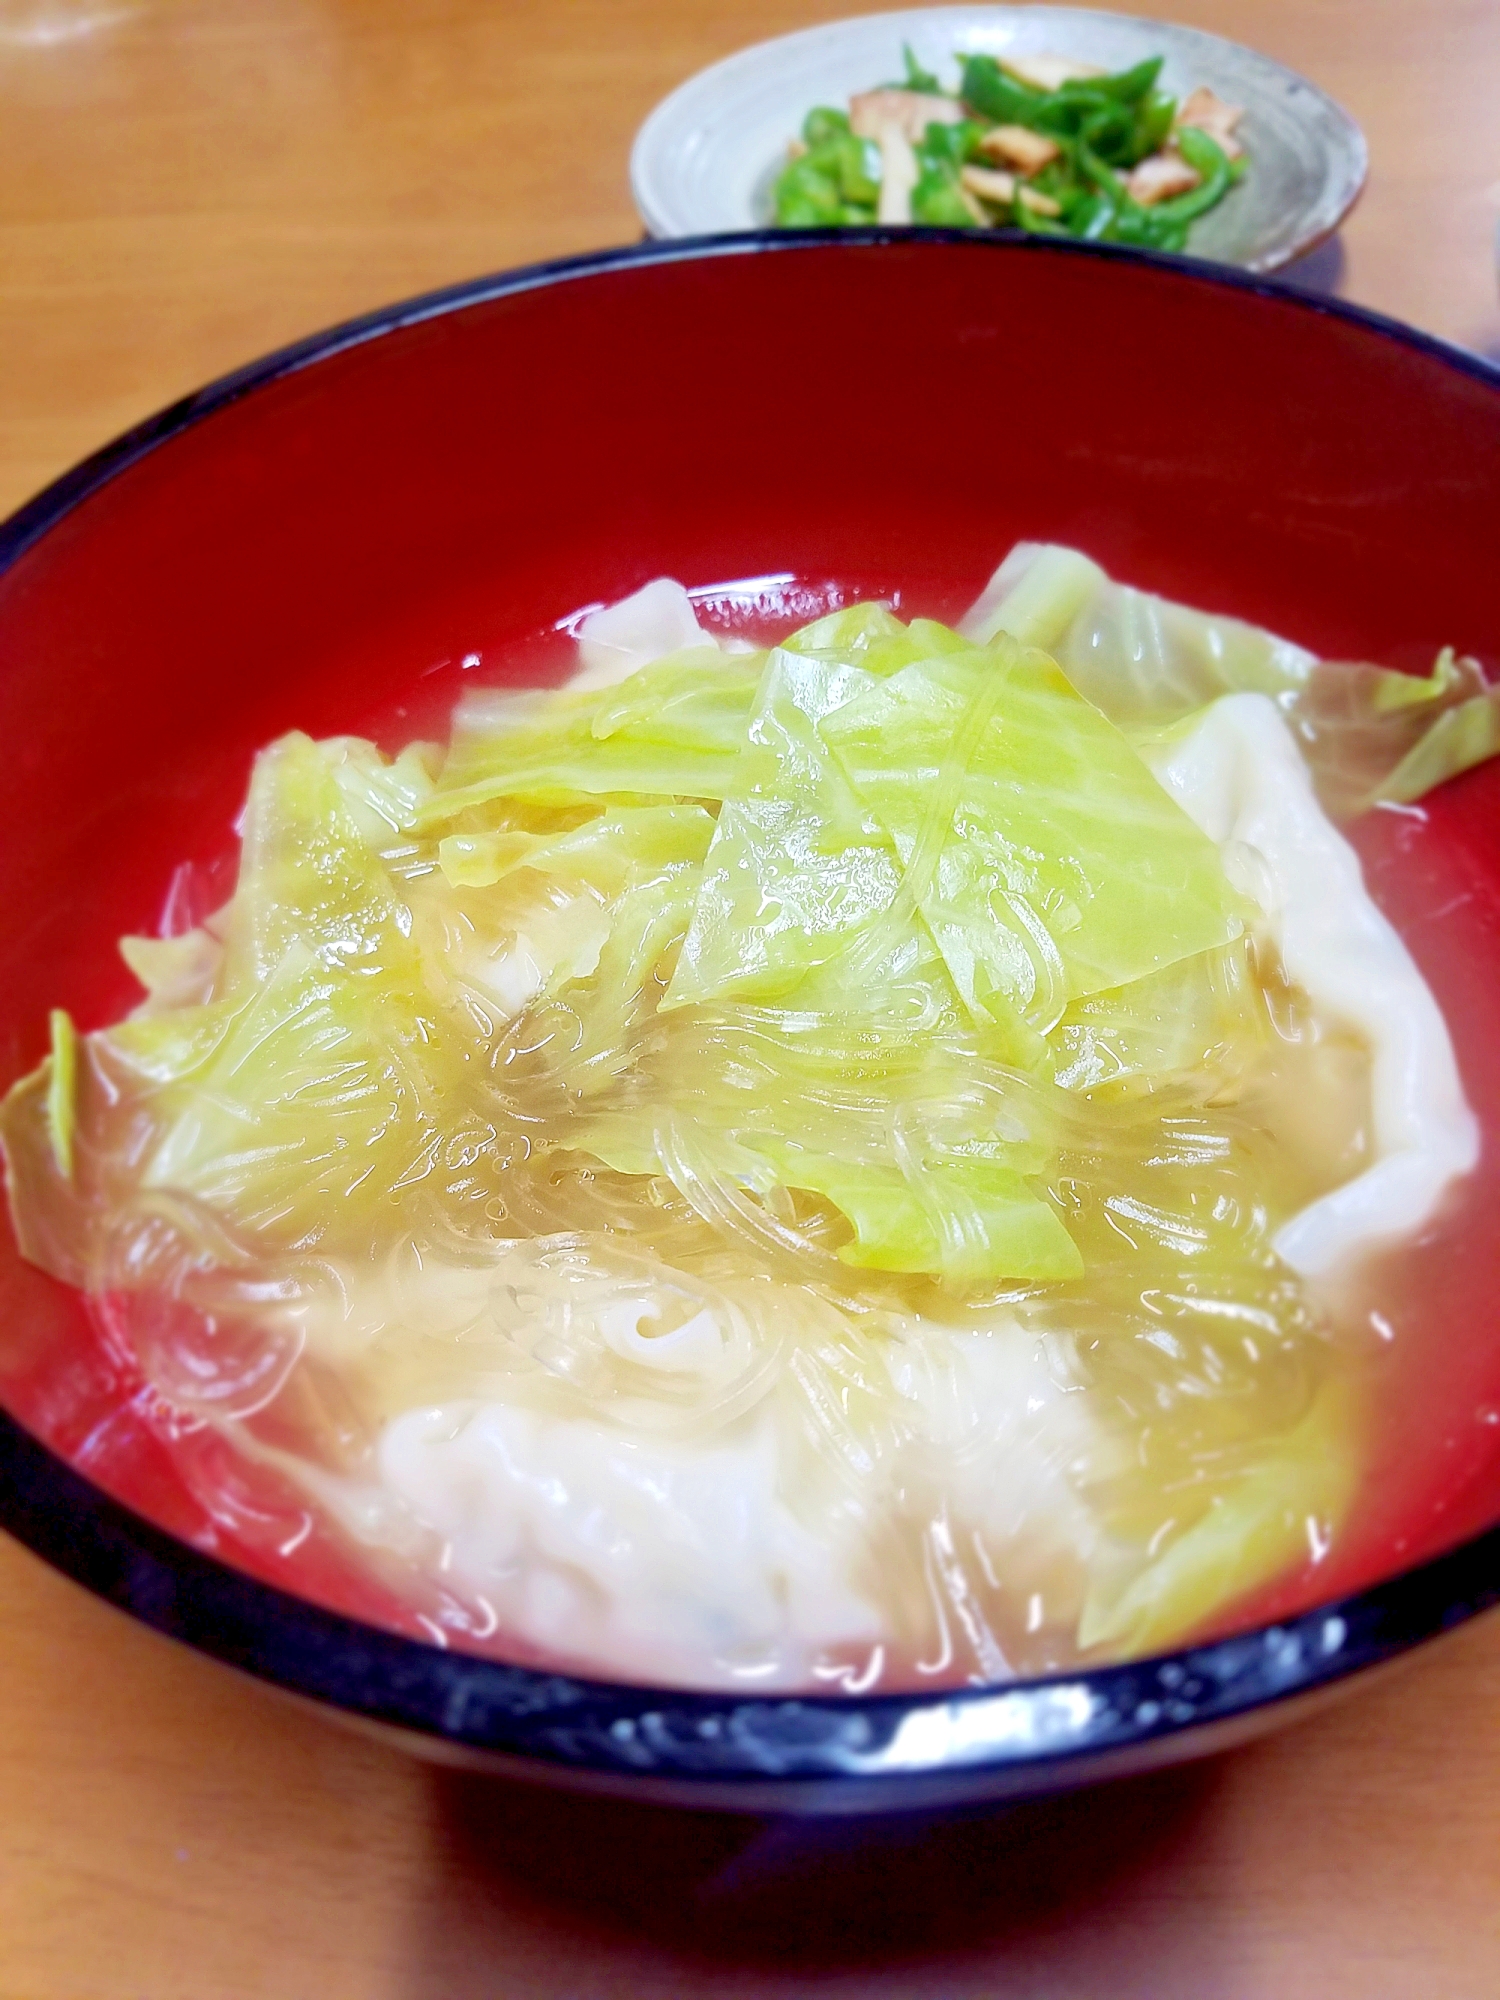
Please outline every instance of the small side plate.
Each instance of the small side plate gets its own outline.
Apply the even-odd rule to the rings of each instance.
[[[1240,131],[1252,162],[1245,181],[1192,229],[1190,254],[1260,272],[1274,270],[1311,249],[1335,230],[1358,196],[1367,172],[1367,147],[1361,130],[1342,108],[1309,81],[1250,49],[1196,29],[1108,13],[1057,7],[948,6],[888,13],[833,22],[750,47],[696,74],[656,107],[637,134],[631,160],[632,195],[649,232],[658,239],[764,227],[770,219],[770,188],[807,111],[818,103],[843,107],[853,93],[902,76],[902,43],[949,86],[956,80],[957,55],[1050,52],[1122,70],[1152,55],[1163,55],[1162,87],[1180,98],[1201,83],[1246,111]]]

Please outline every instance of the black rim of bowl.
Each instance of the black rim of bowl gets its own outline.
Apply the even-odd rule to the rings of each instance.
[[[670,1781],[677,1798],[827,1789],[922,1791],[924,1780],[1052,1782],[1072,1764],[1088,1771],[1171,1756],[1169,1739],[1214,1734],[1254,1711],[1302,1697],[1392,1658],[1500,1602],[1500,1525],[1370,1588],[1280,1622],[1165,1656],[992,1686],[873,1696],[706,1693],[582,1679],[448,1650],[350,1619],[256,1579],[179,1541],[107,1495],[0,1410],[0,1526],[61,1572],[152,1628],[289,1693],[456,1750],[486,1753],[593,1783]],[[85,498],[165,441],[260,387],[365,341],[484,302],[627,267],[777,251],[932,241],[971,252],[1120,259],[1169,271],[1176,280],[1264,294],[1294,308],[1351,322],[1500,391],[1500,367],[1376,313],[1201,260],[1001,232],[869,229],[748,233],[640,244],[517,269],[442,289],[339,325],[269,355],[170,405],[68,471],[0,526],[0,573]]]

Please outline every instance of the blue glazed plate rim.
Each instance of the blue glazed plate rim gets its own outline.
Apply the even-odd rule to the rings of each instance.
[[[248,1576],[157,1528],[92,1484],[0,1409],[0,1526],[59,1571],[152,1628],[278,1688],[367,1722],[580,1776],[670,1781],[687,1790],[870,1784],[1059,1768],[1118,1757],[1309,1694],[1404,1653],[1500,1602],[1500,1525],[1370,1588],[1268,1627],[1137,1662],[1012,1683],[891,1695],[737,1695],[592,1681],[451,1651],[353,1620]],[[481,277],[366,314],[274,352],[173,403],[79,463],[0,525],[0,575],[86,498],[169,439],[263,386],[361,344],[471,306],[631,267],[776,251],[933,242],[979,255],[1018,254],[1124,260],[1186,281],[1259,294],[1290,308],[1347,321],[1500,391],[1500,367],[1370,310],[1307,295],[1253,273],[1159,253],[993,232],[879,229],[747,232],[628,246]]]

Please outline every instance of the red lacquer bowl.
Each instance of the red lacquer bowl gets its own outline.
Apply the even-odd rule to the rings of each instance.
[[[133,1003],[113,940],[155,925],[182,857],[222,865],[253,749],[287,729],[375,732],[390,744],[435,726],[470,679],[560,670],[568,615],[666,572],[683,579],[720,621],[791,621],[856,592],[953,617],[1017,537],[1074,542],[1127,580],[1271,626],[1323,653],[1422,667],[1449,641],[1500,665],[1500,375],[1476,360],[1370,316],[1196,264],[1090,247],[906,232],[736,238],[629,250],[487,280],[339,328],[190,397],[78,468],[0,529],[0,908],[0,1020],[5,1084],[42,1055],[50,1005],[96,1027]],[[1254,1627],[1163,1659],[1000,1688],[869,1698],[747,1699],[586,1682],[447,1652],[376,1624],[333,1564],[315,1603],[277,1588],[260,1560],[192,1502],[154,1431],[131,1414],[138,1385],[68,1294],[0,1244],[0,1522],[62,1569],[156,1627],[339,1713],[404,1733],[415,1745],[582,1785],[715,1805],[852,1810],[1031,1792],[1186,1756],[1250,1734],[1500,1597],[1500,1341],[1490,1303],[1500,1272],[1484,1167],[1459,1213],[1416,1252],[1428,1316],[1447,1330],[1442,1396],[1404,1407],[1402,1442],[1348,1545],[1256,1607]],[[1451,1014],[1469,1092],[1491,1135],[1500,1130],[1500,864],[1495,777],[1483,770],[1446,789],[1423,829],[1389,818],[1362,836],[1371,879]]]

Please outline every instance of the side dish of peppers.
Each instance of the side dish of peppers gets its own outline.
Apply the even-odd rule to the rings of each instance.
[[[1247,156],[1235,133],[1242,112],[1202,86],[1180,101],[1159,89],[1160,56],[1113,74],[1059,58],[962,55],[957,89],[947,90],[906,49],[906,77],[852,98],[847,111],[821,106],[810,111],[773,190],[775,222],[782,227],[812,227],[907,222],[956,227],[1017,227],[1034,232],[1182,251],[1191,224],[1222,201],[1246,172]]]

